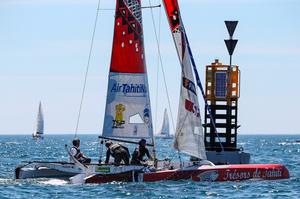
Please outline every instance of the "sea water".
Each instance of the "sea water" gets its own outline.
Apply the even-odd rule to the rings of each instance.
[[[65,144],[71,145],[73,135],[46,135],[44,139],[34,140],[30,135],[0,135],[0,198],[139,198],[236,198],[300,198],[300,143],[295,140],[300,140],[300,135],[240,135],[238,138],[240,147],[243,147],[244,151],[251,153],[251,163],[280,163],[286,165],[290,172],[291,178],[286,180],[267,181],[253,180],[238,182],[208,182],[178,181],[167,181],[151,183],[110,183],[98,185],[74,185],[70,184],[66,181],[57,179],[46,179],[14,180],[14,168],[22,161],[40,160],[49,161],[67,161],[68,159],[65,149]],[[95,161],[99,159],[99,151],[101,148],[97,139],[97,135],[80,135],[81,143],[81,150]],[[157,139],[157,153],[159,159],[168,158],[178,162],[178,153],[172,149],[172,139]],[[129,146],[131,152],[135,146]]]

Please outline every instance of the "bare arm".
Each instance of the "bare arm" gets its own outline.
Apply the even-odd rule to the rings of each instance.
[[[110,150],[108,149],[106,153],[106,158],[105,163],[108,164],[109,163],[110,155]]]
[[[146,147],[146,154],[149,160],[150,158],[152,160],[153,159],[149,152],[149,151]]]

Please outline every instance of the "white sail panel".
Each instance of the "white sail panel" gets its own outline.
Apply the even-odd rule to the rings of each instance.
[[[138,74],[128,73],[115,73],[111,72],[109,76],[109,82],[107,94],[107,100],[104,123],[103,133],[102,135],[106,137],[115,137],[138,138],[151,138],[153,137],[151,113],[149,95],[149,91],[148,87],[146,74],[142,73]]]
[[[188,51],[186,37],[184,27],[181,18],[179,10],[179,6],[177,0],[163,0],[170,27],[174,41],[177,51],[182,70],[181,78],[181,86],[180,97],[177,121],[175,137],[174,144],[174,148],[189,155],[202,159],[206,159],[205,147],[204,142],[204,135],[201,121],[199,104],[197,96],[197,90],[195,84],[195,80],[191,60],[191,56]]]
[[[164,113],[164,117],[162,127],[159,134],[163,136],[169,137],[170,136],[169,129],[169,120],[167,112],[167,109],[165,109]]]
[[[203,130],[201,120],[199,104],[197,96],[197,91],[193,80],[194,80],[193,74],[187,50],[184,55],[182,66],[182,77],[180,97],[176,130],[174,145],[175,149],[176,149],[189,155],[202,159],[206,159]]]

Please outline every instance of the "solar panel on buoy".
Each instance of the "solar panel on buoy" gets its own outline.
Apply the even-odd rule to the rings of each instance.
[[[216,83],[215,96],[218,98],[226,98],[227,82],[227,76],[226,72],[217,72],[216,74],[215,72]]]

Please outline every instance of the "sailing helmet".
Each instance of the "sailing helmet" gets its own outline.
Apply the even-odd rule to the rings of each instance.
[[[80,142],[80,139],[78,138],[74,138],[72,142],[73,146],[77,146]]]
[[[137,143],[141,146],[145,146],[146,144],[146,140],[144,139],[142,139]]]
[[[107,140],[105,143],[105,146],[108,147],[113,144],[111,140]]]

